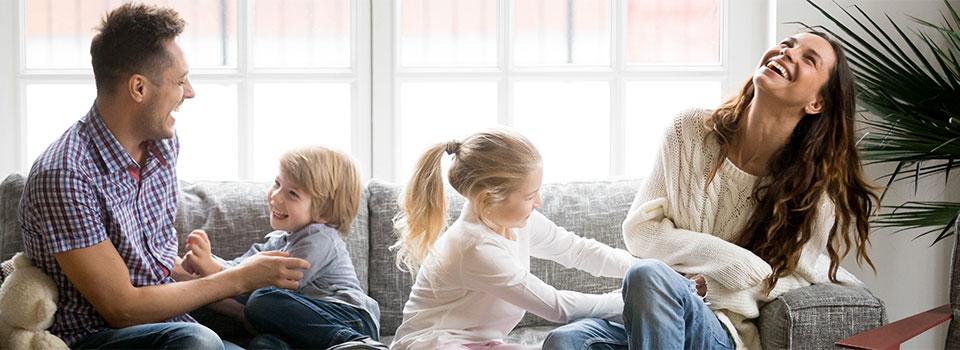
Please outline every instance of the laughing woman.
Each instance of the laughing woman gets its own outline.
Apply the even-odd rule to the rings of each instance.
[[[873,265],[866,253],[869,214],[877,198],[871,186],[863,178],[854,132],[854,79],[839,44],[820,33],[803,33],[786,38],[763,55],[755,73],[738,94],[713,111],[693,110],[681,114],[666,131],[654,170],[640,190],[623,225],[624,240],[632,254],[645,258],[631,267],[624,280],[624,325],[589,318],[557,329],[548,338],[543,348],[718,349],[739,348],[760,349],[760,338],[752,319],[759,317],[759,305],[790,290],[814,283],[857,281],[838,266],[842,259],[855,247],[858,260]],[[674,270],[700,281],[697,287]]]

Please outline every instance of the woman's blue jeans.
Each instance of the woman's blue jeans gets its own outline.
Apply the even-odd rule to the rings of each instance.
[[[625,304],[623,316],[624,324],[597,319],[582,319],[556,329],[548,335],[543,345],[543,349],[656,349],[733,349],[735,345],[731,336],[716,316],[698,296],[692,281],[679,274],[658,260],[646,259],[637,262],[629,269],[624,278],[622,291]]]
[[[263,348],[277,349],[298,348],[318,348],[323,349],[346,342],[369,337],[379,341],[379,334],[376,325],[366,312],[345,304],[310,299],[287,290],[270,287],[254,291],[246,302],[244,313],[246,319],[261,335],[254,338],[248,346],[252,349]]]

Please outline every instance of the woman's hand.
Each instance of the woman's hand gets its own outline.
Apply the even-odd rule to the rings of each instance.
[[[699,274],[689,278],[694,281],[696,285],[696,290],[697,294],[701,297],[705,296],[707,292],[707,288],[704,277],[702,277],[704,276]]]

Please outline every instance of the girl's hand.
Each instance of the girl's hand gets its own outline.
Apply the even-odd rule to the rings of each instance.
[[[221,267],[212,259],[210,240],[204,230],[194,230],[188,235],[186,245],[187,252],[183,259],[183,267],[187,272],[202,276],[206,276],[220,271]]]

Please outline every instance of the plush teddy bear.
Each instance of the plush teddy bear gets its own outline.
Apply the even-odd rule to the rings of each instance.
[[[4,281],[0,289],[0,349],[69,349],[63,341],[46,330],[52,324],[56,310],[57,294],[57,289],[52,279],[39,269],[32,266],[30,260],[22,253],[18,253],[12,258],[14,270]]]

